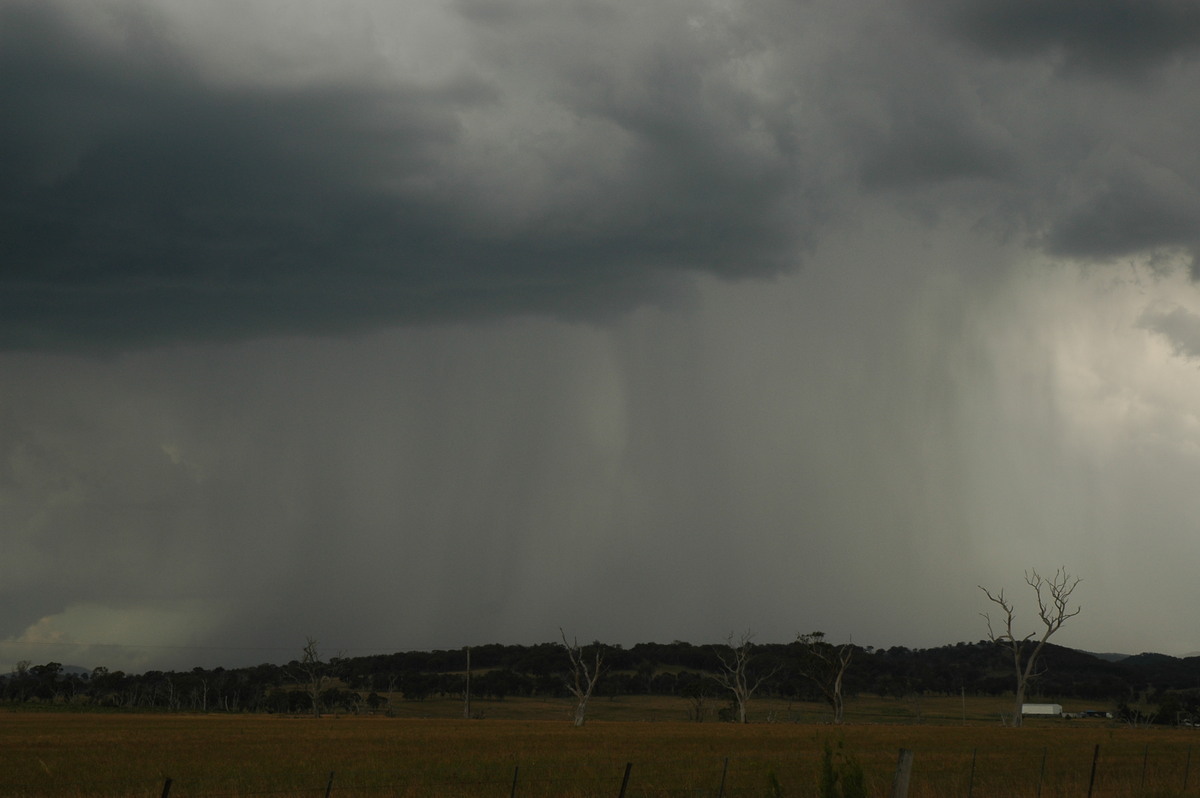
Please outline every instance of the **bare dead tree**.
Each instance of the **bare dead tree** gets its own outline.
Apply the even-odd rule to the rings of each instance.
[[[733,695],[739,723],[747,723],[747,705],[753,694],[765,680],[771,677],[778,671],[778,667],[752,678],[748,671],[752,656],[752,643],[753,633],[748,630],[739,637],[735,645],[733,633],[728,636],[724,651],[719,647],[713,647],[722,669],[717,673],[710,675],[720,686],[730,691]]]
[[[593,643],[594,655],[593,663],[589,664],[587,653],[578,643],[577,639],[568,642],[564,632],[560,626],[560,635],[570,660],[571,670],[571,678],[567,683],[567,687],[576,700],[576,706],[574,716],[574,726],[579,727],[584,725],[586,718],[586,707],[601,674],[603,659],[603,647],[598,642]]]
[[[471,717],[471,695],[470,691],[471,687],[471,675],[470,646],[464,646],[466,657],[466,666],[463,695],[464,697],[464,709],[463,718],[469,720]]]
[[[688,717],[695,722],[703,722],[708,714],[708,699],[712,698],[712,689],[707,680],[699,680],[688,684],[681,689],[680,694],[689,701]]]
[[[1045,578],[1033,569],[1025,573],[1025,581],[1034,591],[1038,607],[1038,616],[1043,626],[1039,637],[1037,630],[1017,639],[1014,630],[1015,606],[1004,594],[1004,590],[994,593],[980,586],[988,599],[999,607],[1001,615],[995,627],[989,613],[981,613],[987,622],[989,640],[1011,652],[1016,682],[1016,692],[1011,725],[1019,728],[1022,724],[1022,709],[1029,683],[1038,675],[1035,665],[1048,639],[1061,628],[1066,621],[1080,613],[1081,606],[1070,609],[1070,598],[1081,579],[1070,575],[1064,567],[1059,567],[1052,578]],[[1028,644],[1035,640],[1031,649]]]
[[[306,636],[306,644],[303,649],[302,657],[294,666],[294,675],[301,684],[311,701],[313,717],[319,719],[321,715],[321,696],[327,680],[327,671],[326,664],[321,661],[318,646],[318,640]]]
[[[854,652],[852,644],[848,643],[838,646],[825,641],[825,634],[819,631],[797,636],[797,641],[806,649],[801,672],[818,687],[824,699],[832,708],[834,724],[842,724],[844,720],[844,699],[843,692],[844,676]]]

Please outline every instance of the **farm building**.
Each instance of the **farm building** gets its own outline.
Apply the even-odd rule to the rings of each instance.
[[[1061,704],[1036,704],[1026,703],[1022,705],[1022,715],[1039,716],[1051,716],[1060,717],[1064,714]]]

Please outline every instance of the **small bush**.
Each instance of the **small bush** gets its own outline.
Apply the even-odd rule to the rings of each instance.
[[[867,794],[863,768],[857,760],[843,751],[843,741],[838,741],[836,753],[827,739],[824,744],[821,766],[819,774],[818,795],[822,798],[866,798]]]
[[[784,795],[782,785],[775,771],[772,768],[767,774],[770,791],[772,798],[783,798]]]

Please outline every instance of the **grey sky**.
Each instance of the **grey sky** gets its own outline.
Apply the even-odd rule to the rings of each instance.
[[[1200,651],[1200,633],[1187,618],[1200,460],[1200,294],[1193,280],[1200,225],[1198,17],[1188,3],[1070,2],[657,2],[306,2],[0,0],[0,370],[0,523],[0,656],[135,668],[289,659],[307,634],[346,652],[554,639],[560,626],[584,639],[714,641],[751,626],[764,641],[815,629],[865,644],[926,646],[983,636],[979,583],[1019,592],[1025,567],[1078,572],[1085,611],[1062,632],[1062,642],[1100,650]]]

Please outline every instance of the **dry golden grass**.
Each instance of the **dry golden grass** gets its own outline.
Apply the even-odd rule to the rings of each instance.
[[[837,746],[864,766],[872,796],[887,796],[899,747],[915,751],[911,798],[1029,796],[1087,796],[1095,745],[1101,748],[1093,794],[1096,798],[1165,798],[1199,791],[1200,756],[1189,762],[1200,733],[1189,729],[1130,729],[1102,721],[1042,720],[1019,730],[1002,728],[996,719],[1006,702],[967,701],[965,726],[961,700],[924,700],[920,724],[894,722],[915,720],[917,708],[910,702],[881,699],[856,701],[851,723],[839,728],[820,723],[820,706],[754,701],[751,725],[686,722],[687,703],[677,698],[597,699],[584,729],[570,727],[570,705],[562,701],[475,702],[485,719],[461,720],[462,703],[430,701],[403,707],[430,717],[326,717],[320,720],[265,716],[0,713],[0,795],[18,798],[89,798],[103,796],[160,796],[165,779],[172,778],[172,798],[226,795],[324,796],[330,773],[334,773],[332,796],[359,798],[370,796],[509,796],[516,773],[518,796],[617,796],[626,763],[633,763],[628,796],[717,796],[726,760],[725,796],[815,796],[818,767],[824,745]]]

